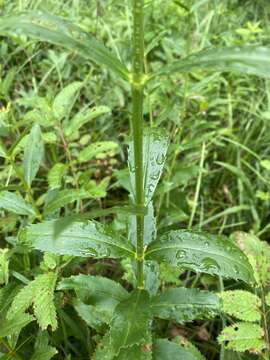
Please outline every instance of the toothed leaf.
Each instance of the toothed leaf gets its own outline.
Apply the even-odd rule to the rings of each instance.
[[[27,285],[16,295],[8,312],[7,318],[11,320],[17,317],[17,315],[26,311],[33,303],[34,314],[41,329],[45,330],[50,325],[54,331],[57,327],[56,311],[54,303],[54,292],[57,279],[57,275],[52,272],[48,273],[39,275],[32,281]]]
[[[110,339],[114,353],[118,355],[121,349],[135,345],[142,345],[149,340],[149,328],[151,316],[149,298],[148,292],[141,290],[136,290],[131,293],[129,298],[118,304],[116,308],[112,319],[110,333]]]
[[[177,266],[181,268],[189,269],[194,271],[208,273],[230,278],[242,280],[248,283],[254,281],[252,268],[247,258],[236,245],[229,240],[223,237],[209,234],[184,230],[171,231],[161,236],[161,238],[150,244],[144,257],[149,260],[154,260],[160,263],[166,262],[173,266]]]
[[[220,344],[225,342],[225,348],[233,350],[239,352],[249,351],[253,353],[260,353],[265,347],[265,343],[263,337],[263,329],[257,324],[241,322],[242,323],[237,323],[231,326],[225,327],[220,335],[219,334],[218,341]]]
[[[165,131],[156,128],[156,129],[146,129],[143,139],[143,185],[144,193],[145,205],[148,205],[152,198],[162,173],[165,162],[168,145],[168,137]],[[131,186],[133,198],[135,198],[135,177],[134,148],[134,144],[130,143],[129,147],[128,158]]]
[[[259,297],[249,292],[241,290],[233,290],[229,291],[221,292],[220,296],[222,300],[222,308],[223,312],[227,314],[235,317],[241,320],[253,322],[260,321],[261,317],[261,310],[260,312],[261,301]]]
[[[59,232],[57,228],[58,224],[57,220],[45,222],[38,224],[32,225],[28,228],[26,233],[27,241],[35,248],[40,250],[63,255],[72,255],[74,256],[102,258],[107,257],[116,258],[128,256],[134,257],[134,250],[132,245],[123,239],[118,234],[114,234],[97,222],[91,221],[86,223],[74,222],[68,224]]]
[[[151,301],[151,308],[154,315],[155,316],[163,319],[174,320],[180,323],[197,319],[211,318],[215,316],[219,313],[220,307],[219,298],[215,294],[208,292],[195,289],[180,288],[167,289],[160,294],[156,295]]]

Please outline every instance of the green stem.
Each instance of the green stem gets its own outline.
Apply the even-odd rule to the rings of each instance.
[[[144,96],[143,92],[144,88],[144,11],[144,0],[133,0],[133,61],[132,84],[132,127],[134,150],[135,176],[135,201],[137,206],[140,207],[144,205],[143,174],[143,100]],[[143,288],[144,284],[143,277],[143,272],[144,262],[143,258],[144,254],[144,215],[136,215],[136,232],[137,274],[137,288]]]

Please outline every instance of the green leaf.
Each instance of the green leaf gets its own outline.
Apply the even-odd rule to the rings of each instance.
[[[21,35],[25,35],[41,41],[45,41],[65,48],[73,52],[77,52],[81,56],[98,64],[99,65],[103,65],[114,72],[122,78],[129,81],[129,73],[126,67],[102,44],[96,41],[94,37],[84,31],[79,27],[64,19],[47,13],[37,12],[28,12],[21,14],[2,18],[0,24],[0,33],[6,35],[12,35],[16,34]]]
[[[111,344],[110,339],[109,332],[107,332],[100,342],[97,345],[93,358],[93,360],[114,360],[115,358],[113,350]]]
[[[125,360],[129,359],[144,360],[151,360],[153,359],[152,354],[152,345],[151,341],[148,341],[141,345],[135,345],[131,347],[121,349],[119,355],[114,359],[117,360]],[[149,339],[151,340],[150,336]]]
[[[150,243],[151,241],[155,240],[156,236],[157,229],[156,228],[156,220],[154,214],[154,210],[152,201],[150,201],[147,207],[147,213],[144,217],[144,244],[146,245]],[[131,241],[134,246],[136,245],[136,216],[132,215],[129,218],[129,227],[128,225],[129,234],[128,236],[130,241]]]
[[[191,354],[193,355],[194,359],[195,360],[206,360],[205,358],[195,346],[185,338],[182,336],[178,336],[173,339],[173,341],[174,343],[179,345]]]
[[[220,310],[219,298],[214,294],[204,291],[200,291],[196,289],[178,288],[167,289],[162,293],[155,296],[151,301],[151,306],[154,316],[164,319],[174,320],[180,323],[197,319],[211,318],[217,315]]]
[[[178,266],[181,268],[189,269],[194,271],[207,273],[235,279],[239,279],[249,283],[253,281],[253,270],[246,257],[236,245],[226,238],[209,234],[184,230],[176,230],[163,234],[160,239],[150,244],[146,251],[145,258],[159,262],[166,262],[173,266]]]
[[[55,220],[32,225],[26,231],[27,240],[33,247],[40,250],[63,255],[69,255],[85,257],[93,256],[99,258],[109,257],[113,258],[126,257],[124,256],[134,257],[135,254],[133,246],[120,236],[113,233],[98,223],[93,221],[90,221],[86,223],[79,223],[79,222],[68,224],[59,234],[57,230],[57,220]]]
[[[44,211],[45,214],[49,214],[54,212],[62,207],[79,200],[90,198],[92,197],[90,193],[89,192],[82,189],[81,190],[73,189],[64,189],[66,190],[59,191],[53,199],[49,202],[48,203],[45,208]]]
[[[32,129],[28,137],[24,152],[23,166],[24,172],[24,176],[27,183],[30,186],[38,171],[44,154],[44,148],[41,131],[39,124],[35,124]]]
[[[56,189],[61,187],[61,181],[64,174],[67,168],[67,167],[65,164],[61,163],[56,163],[50,170],[48,174],[48,179],[49,187],[52,189]]]
[[[267,296],[266,294],[266,298],[265,301],[266,299],[266,303],[270,308],[270,292],[268,292]]]
[[[168,146],[168,137],[165,131],[161,129],[155,128],[150,129],[146,129],[144,133],[143,144],[143,183],[144,189],[145,205],[149,204],[152,198],[162,173],[163,168],[165,163],[167,150]],[[135,175],[134,152],[134,144],[130,142],[128,153],[128,161],[130,176],[131,185],[133,198],[135,198]]]
[[[149,295],[146,291],[138,290],[134,290],[130,295],[130,297],[118,304],[115,310],[113,318],[111,322],[110,337],[110,341],[114,352],[117,356],[121,349],[135,345],[141,345],[148,341],[149,337],[149,328],[151,316]]]
[[[18,313],[15,318],[9,319],[1,320],[0,334],[0,337],[4,337],[17,333],[19,333],[23,327],[24,327],[34,320],[33,316],[30,315],[25,313]]]
[[[35,215],[35,211],[33,207],[22,198],[21,196],[9,191],[3,191],[1,192],[0,193],[0,208],[11,212],[20,215]]]
[[[260,321],[261,317],[260,307],[261,305],[261,301],[259,297],[247,291],[241,290],[233,290],[229,291],[221,292],[220,296],[222,300],[222,308],[223,312],[227,314],[235,317],[241,320],[253,322]]]
[[[264,349],[266,345],[263,338],[264,333],[262,328],[259,325],[251,323],[240,322],[235,324],[231,326],[225,327],[222,332],[218,337],[218,341],[220,344],[225,343],[225,348],[228,349],[234,350],[238,352],[250,351],[253,353],[260,353]]]
[[[63,88],[60,92],[55,98],[53,104],[53,109],[54,115],[58,121],[62,119],[66,116],[70,114],[69,113],[74,103],[74,99],[76,94],[81,88],[83,84],[82,82],[75,81]]]
[[[41,329],[45,330],[50,325],[54,331],[57,327],[56,312],[54,302],[54,292],[57,279],[57,274],[50,272],[48,273],[39,275],[19,292],[14,299],[10,308],[8,312],[7,318],[11,320],[15,318],[20,314],[27,310],[33,302],[34,306],[34,314]]]
[[[44,331],[45,332],[39,332],[35,345],[35,349],[34,353],[31,357],[30,360],[49,360],[57,354],[57,349],[53,347],[48,344],[49,342],[48,334]]]
[[[107,156],[108,155],[112,154],[114,155],[117,151],[118,153],[119,146],[116,142],[110,141],[99,141],[101,142],[96,142],[86,147],[79,153],[78,157],[78,161],[81,162],[87,162],[96,157],[103,158]]]
[[[241,47],[213,48],[204,50],[195,53],[181,60],[178,60],[164,67],[152,76],[163,75],[170,75],[179,72],[191,72],[196,70],[219,71],[235,71],[243,73],[252,74],[263,77],[270,77],[270,48],[259,46],[243,46]]]
[[[0,140],[0,158],[3,157],[1,158],[6,158],[7,153],[6,155],[6,148],[5,150],[4,146]]]
[[[93,305],[89,305],[85,303],[78,299],[73,299],[72,304],[77,312],[81,319],[86,322],[86,324],[92,328],[97,330],[98,332],[102,332],[104,324],[108,324],[111,319],[111,314],[108,313],[107,309],[103,310],[100,309]]]
[[[265,160],[260,161],[260,165],[267,170],[270,170],[270,160],[265,159]]]
[[[74,116],[70,122],[64,129],[65,135],[68,137],[72,137],[74,133],[80,129],[83,126],[92,120],[98,117],[99,116],[110,112],[110,108],[105,106],[100,106],[89,109],[84,109],[82,110]]]
[[[270,280],[270,274],[268,271],[270,264],[270,247],[268,243],[257,238],[254,234],[250,234],[238,231],[238,232],[234,233],[233,237],[241,250],[246,254],[253,269],[254,275],[256,282],[259,286],[266,286]]]
[[[6,284],[5,285],[9,284],[8,283],[9,277],[9,249],[5,248],[6,249],[1,249],[0,247],[0,285]]]
[[[153,354],[154,352],[154,359],[157,360],[196,360],[199,358],[197,358],[190,352],[183,347],[177,344],[166,339],[159,339],[154,342]]]
[[[99,309],[106,310],[112,315],[115,308],[118,303],[127,299],[129,295],[127,291],[119,284],[112,280],[101,276],[97,276],[85,275],[81,274],[79,275],[70,277],[62,280],[58,285],[57,290],[74,290],[79,298],[83,301],[93,305]]]

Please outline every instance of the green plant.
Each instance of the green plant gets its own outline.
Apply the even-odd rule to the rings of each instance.
[[[253,283],[253,270],[247,258],[231,240],[221,237],[188,230],[173,230],[156,235],[156,227],[152,199],[165,162],[168,140],[165,133],[157,128],[144,129],[143,118],[144,89],[159,77],[176,73],[197,70],[236,70],[261,76],[268,76],[270,63],[269,58],[270,51],[266,48],[252,47],[204,50],[172,63],[153,73],[145,73],[144,31],[143,26],[144,4],[143,0],[133,0],[133,68],[131,72],[101,44],[73,24],[48,14],[25,14],[2,19],[0,23],[0,32],[5,33],[16,32],[66,47],[88,59],[108,68],[119,78],[131,85],[132,99],[132,139],[129,146],[130,198],[132,205],[125,209],[130,213],[128,234],[124,237],[116,233],[106,225],[92,221],[85,222],[77,217],[48,220],[55,217],[55,211],[72,201],[77,201],[80,207],[80,200],[89,196],[89,190],[61,193],[46,199],[44,209],[41,214],[32,196],[31,185],[42,160],[43,145],[40,126],[36,125],[32,128],[25,147],[24,174],[20,173],[14,160],[15,148],[7,150],[3,147],[1,153],[18,173],[24,185],[28,201],[7,190],[1,193],[0,204],[2,208],[24,216],[29,215],[31,220],[43,220],[40,224],[29,225],[26,230],[21,232],[18,243],[25,248],[34,248],[45,252],[43,267],[44,274],[40,274],[15,295],[1,331],[1,338],[18,332],[21,328],[33,320],[33,316],[23,313],[33,304],[35,317],[43,331],[50,325],[53,331],[56,327],[53,295],[56,285],[58,290],[73,290],[76,294],[73,305],[78,313],[90,326],[98,331],[109,325],[109,329],[103,340],[97,339],[98,344],[94,359],[151,359],[181,358],[199,359],[203,357],[191,345],[183,346],[183,342],[172,342],[165,339],[157,339],[151,325],[155,317],[180,323],[202,318],[211,318],[220,312],[219,298],[214,294],[194,289],[182,288],[167,289],[162,292],[158,292],[158,265],[164,262],[180,268]],[[128,292],[118,284],[106,278],[80,275],[61,280],[57,286],[56,278],[71,260],[70,256],[117,259],[122,258],[128,259],[135,271],[130,271],[134,278],[134,291]],[[75,83],[55,99],[53,115],[60,121],[74,94],[82,84]],[[113,144],[99,143],[86,150],[87,159],[102,148],[102,152],[116,149]],[[59,163],[55,175],[51,173],[50,184],[56,188],[64,168]],[[5,274],[8,263],[5,257],[3,269]],[[49,347],[50,355],[55,353],[54,349]],[[70,161],[68,147],[64,148]],[[48,348],[46,336],[43,347]],[[61,255],[53,258],[48,254]],[[45,298],[47,307],[43,308]],[[72,158],[69,165],[72,169]],[[84,154],[79,158],[84,159]]]

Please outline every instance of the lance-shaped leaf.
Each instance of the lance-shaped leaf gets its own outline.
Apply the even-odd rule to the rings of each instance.
[[[107,257],[116,258],[129,256],[134,258],[135,254],[133,246],[120,236],[113,233],[99,223],[93,221],[84,223],[78,222],[69,224],[66,226],[59,232],[57,228],[58,221],[56,220],[46,222],[32,225],[28,228],[26,234],[28,244],[29,243],[35,248],[40,250],[63,255],[69,255],[87,257],[93,256],[97,258],[102,258]]]
[[[21,196],[9,191],[3,191],[1,192],[0,193],[0,209],[3,209],[14,213],[20,215],[35,215],[35,210],[32,206],[32,205],[26,202]]]
[[[171,359],[180,360],[198,360],[198,358],[186,349],[177,344],[166,339],[159,339],[154,342],[153,354],[154,352],[154,360],[173,360]]]
[[[216,295],[205,291],[200,291],[196,289],[178,288],[167,289],[162,293],[155,296],[151,301],[151,306],[154,316],[165,319],[174,320],[181,323],[195,319],[211,318],[219,313],[220,308],[219,299]]]
[[[136,290],[131,293],[130,297],[117,305],[111,324],[110,335],[110,341],[114,352],[117,356],[121,349],[136,345],[141,345],[148,341],[149,337],[149,328],[151,316],[149,295],[146,291]]]
[[[66,116],[69,115],[71,109],[74,103],[74,99],[76,94],[81,88],[83,86],[83,82],[80,82],[76,81],[71,83],[65,87],[58,93],[53,102],[53,109],[54,115],[56,119],[60,120]]]
[[[28,137],[24,152],[23,167],[25,180],[29,186],[30,186],[38,171],[42,161],[44,152],[44,148],[41,131],[39,124],[35,124],[32,129]]]
[[[0,33],[6,35],[12,34],[25,35],[41,41],[45,41],[54,44],[59,45],[73,52],[77,53],[83,57],[100,65],[103,65],[113,71],[127,81],[129,78],[129,74],[126,68],[103,44],[98,42],[94,37],[84,31],[79,27],[68,21],[56,16],[47,13],[37,12],[28,12],[21,14],[2,18],[0,22]]]
[[[243,73],[252,74],[264,77],[270,77],[270,47],[254,46],[244,46],[242,47],[214,48],[199,51],[181,60],[176,61],[164,67],[152,76],[163,75],[170,75],[179,72],[191,72],[195,70],[220,71],[235,71]]]
[[[172,341],[176,344],[180,346],[193,355],[194,359],[195,360],[206,360],[205,358],[196,347],[183,336],[176,336]]]
[[[145,205],[149,204],[152,198],[157,185],[161,176],[163,168],[165,163],[167,150],[168,146],[168,137],[166,133],[161,129],[156,128],[154,129],[146,129],[144,134],[143,143],[143,183],[144,191]],[[134,144],[130,142],[128,156],[128,160],[130,175],[131,184],[133,199],[135,192],[135,175],[134,152]]]
[[[110,279],[101,276],[97,276],[85,275],[81,274],[77,276],[72,276],[61,281],[58,286],[58,290],[74,290],[80,300],[94,306],[100,310],[105,311],[111,316],[116,306],[119,302],[123,301],[129,297],[128,293],[121,285]]]
[[[243,352],[248,350],[253,353],[260,353],[266,346],[265,342],[263,338],[264,332],[262,328],[258,324],[241,322],[242,323],[236,323],[231,326],[225,327],[222,332],[218,337],[218,341],[220,344],[225,343],[225,348],[228,349],[234,350],[238,352]]]
[[[150,201],[147,207],[147,213],[144,217],[144,244],[146,245],[148,244],[156,238],[156,220],[154,214],[154,209],[152,201]],[[130,241],[131,241],[134,246],[136,245],[136,217],[135,215],[131,215],[128,220],[129,220],[129,224],[128,228],[129,232],[128,236]]]
[[[83,126],[94,119],[95,119],[101,115],[106,114],[110,112],[110,108],[105,106],[97,106],[99,107],[89,108],[85,108],[80,111],[73,117],[69,123],[64,126],[64,130],[66,137],[71,137]]]
[[[224,277],[242,280],[246,282],[253,282],[253,270],[247,258],[235,244],[225,237],[185,230],[176,230],[163,234],[160,239],[150,244],[145,255],[145,259],[154,260],[158,262],[166,262],[172,265],[198,272],[213,274]]]

